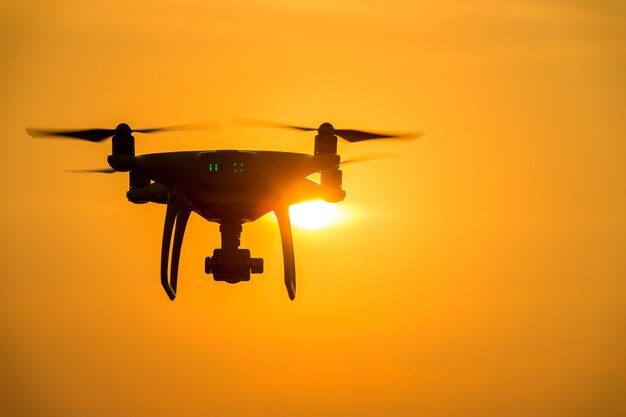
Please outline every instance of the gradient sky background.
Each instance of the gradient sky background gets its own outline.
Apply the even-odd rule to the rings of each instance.
[[[9,416],[213,416],[621,416],[626,414],[626,54],[626,5],[608,1],[391,1],[323,0],[294,2],[249,0],[216,1],[7,1],[0,5],[1,184],[3,192],[0,267],[0,413]],[[424,138],[410,144],[382,143],[339,144],[343,158],[376,151],[402,155],[398,158],[345,167],[343,221],[318,231],[295,230],[299,297],[290,303],[283,285],[279,227],[267,217],[245,226],[241,244],[266,261],[266,273],[236,286],[215,282],[203,270],[204,259],[220,241],[217,226],[192,215],[183,251],[178,299],[172,304],[160,288],[158,271],[164,206],[134,206],[126,201],[127,176],[72,175],[63,170],[104,167],[111,145],[29,138],[24,127],[113,127],[123,120],[136,128],[209,121],[221,122],[219,131],[162,134],[137,138],[137,152],[227,148],[312,152],[312,136],[296,132],[232,126],[227,122],[236,115],[307,125],[330,121],[338,127],[378,130],[424,130]]]

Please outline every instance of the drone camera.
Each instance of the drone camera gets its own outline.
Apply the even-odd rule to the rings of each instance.
[[[244,281],[250,281],[250,273],[259,274],[263,273],[263,268],[264,264],[262,258],[251,258],[250,249],[238,249],[235,257],[230,257],[225,256],[223,249],[214,249],[213,256],[205,258],[205,273],[213,275],[215,281],[224,281],[232,284]]]

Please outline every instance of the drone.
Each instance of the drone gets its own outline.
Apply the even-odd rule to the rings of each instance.
[[[178,270],[183,239],[190,213],[194,212],[208,221],[218,223],[221,236],[221,246],[205,259],[205,274],[212,274],[215,281],[223,281],[232,284],[250,280],[251,274],[263,274],[264,264],[263,258],[253,258],[249,249],[240,248],[240,237],[245,223],[254,221],[273,210],[277,219],[281,238],[284,267],[284,280],[290,301],[294,300],[296,293],[296,268],[289,210],[290,205],[319,199],[333,204],[344,200],[346,194],[342,187],[342,172],[340,165],[349,161],[342,161],[337,153],[338,137],[352,143],[356,142],[383,139],[414,140],[422,133],[402,134],[375,133],[349,129],[335,129],[332,124],[326,122],[315,128],[238,118],[233,123],[283,128],[316,133],[313,154],[273,151],[249,150],[208,150],[171,152],[135,155],[135,140],[133,133],[152,133],[175,130],[196,129],[201,125],[189,125],[144,129],[132,129],[127,123],[121,123],[114,129],[60,130],[26,128],[27,133],[33,137],[52,136],[99,142],[112,138],[112,152],[107,159],[110,168],[82,171],[104,173],[129,172],[129,188],[125,196],[133,204],[157,203],[166,205],[166,210],[162,242],[160,272],[162,286],[170,300],[174,300],[177,294]],[[319,183],[307,177],[319,172]]]

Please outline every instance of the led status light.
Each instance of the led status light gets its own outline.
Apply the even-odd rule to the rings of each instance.
[[[237,174],[244,172],[244,163],[240,162],[234,162],[231,164],[226,164],[226,165],[219,163],[212,163],[207,163],[208,172],[211,173],[224,172],[226,167],[230,166],[232,169],[229,171]]]

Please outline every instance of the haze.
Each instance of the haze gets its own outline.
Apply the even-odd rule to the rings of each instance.
[[[385,416],[620,416],[626,414],[626,257],[626,121],[626,9],[623,3],[603,1],[338,1],[58,1],[5,2],[0,6],[1,168],[2,204],[0,326],[0,414],[8,416]],[[204,260],[220,242],[217,226],[192,215],[182,253],[178,299],[170,303],[159,284],[159,262],[164,206],[128,204],[126,175],[77,175],[64,170],[105,167],[111,145],[29,138],[24,127],[113,127],[123,121],[137,128],[214,121],[222,123],[219,131],[137,135],[137,153],[200,149],[267,149],[311,153],[314,139],[307,133],[228,125],[234,115],[305,125],[330,121],[338,128],[426,132],[413,143],[339,143],[344,159],[368,153],[392,153],[400,157],[345,166],[342,220],[320,230],[295,230],[298,296],[290,303],[283,285],[279,227],[268,218],[244,226],[241,244],[266,261],[265,273],[233,287],[204,275]]]

